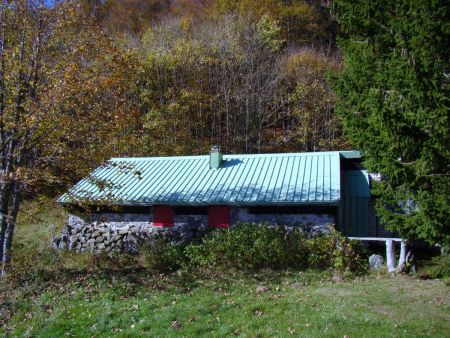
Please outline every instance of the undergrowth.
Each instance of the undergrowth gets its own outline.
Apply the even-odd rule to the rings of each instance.
[[[450,279],[450,255],[448,254],[446,255],[441,255],[433,257],[429,263],[428,268],[427,266],[426,271],[430,276],[432,278],[445,278]]]
[[[277,271],[303,271],[310,269],[321,271],[333,271],[340,274],[360,274],[365,272],[367,268],[365,252],[360,244],[349,240],[336,232],[332,232],[328,235],[311,238],[307,238],[298,231],[281,227],[269,227],[265,225],[239,224],[231,228],[213,231],[204,236],[203,240],[185,245],[173,243],[168,239],[162,237],[141,248],[140,253],[136,255],[122,253],[110,256],[103,254],[76,253],[68,251],[56,252],[45,247],[16,250],[8,278],[14,284],[20,285],[32,280],[42,280],[88,273],[121,272],[126,273],[140,271],[157,275],[163,273],[177,272],[179,279],[188,281],[196,278],[232,274],[237,272],[252,273],[265,269]]]

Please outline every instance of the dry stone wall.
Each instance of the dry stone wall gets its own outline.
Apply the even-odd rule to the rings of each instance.
[[[53,249],[60,250],[65,249],[78,252],[104,253],[124,252],[135,253],[139,250],[139,246],[144,243],[149,243],[154,239],[164,237],[171,241],[181,243],[187,243],[196,238],[202,237],[208,228],[208,215],[174,215],[174,225],[170,227],[153,226],[151,214],[106,213],[94,214],[86,221],[79,217],[71,215],[59,236],[53,239],[51,244]],[[299,228],[309,237],[328,233],[331,225],[334,221],[334,216],[325,214],[310,215],[292,214],[250,214],[246,208],[233,208],[231,214],[231,223],[243,222],[256,223],[266,223],[270,226],[283,226]]]
[[[279,213],[275,214],[265,213],[251,213],[248,208],[233,208],[231,213],[232,223],[242,222],[249,223],[265,223],[271,226],[276,226],[283,225],[283,226],[299,228],[308,236],[314,236],[328,233],[329,231],[330,225],[335,224],[335,219],[333,215],[329,214],[313,214]]]
[[[171,227],[165,227],[153,226],[151,222],[101,222],[97,221],[91,222],[87,222],[76,216],[70,216],[68,222],[64,227],[60,235],[52,240],[51,247],[56,250],[62,250],[66,249],[71,251],[97,253],[103,252],[107,253],[122,252],[134,253],[138,252],[140,245],[158,238],[164,237],[171,241],[183,243],[188,242],[197,237],[201,237],[206,229],[206,226],[200,226],[187,223],[178,223]]]

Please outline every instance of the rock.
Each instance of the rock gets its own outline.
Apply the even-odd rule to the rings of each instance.
[[[69,250],[75,250],[76,246],[77,246],[77,242],[73,241],[71,242],[70,242],[68,246]]]
[[[117,232],[117,234],[123,235],[128,234],[128,229],[126,228],[121,228],[123,229],[118,229]]]
[[[297,282],[293,283],[290,286],[291,288],[296,290],[301,289],[304,287],[303,283]]]
[[[261,285],[256,288],[256,292],[259,293],[266,292],[270,290],[269,287],[262,285]]]
[[[331,278],[331,280],[333,283],[337,283],[338,284],[343,282],[343,277],[339,275],[333,275]]]
[[[80,229],[86,226],[87,225],[85,221],[79,217],[78,216],[70,215],[69,216],[68,221],[68,225],[72,228],[76,230]]]
[[[384,260],[382,256],[376,254],[372,254],[369,258],[369,263],[371,270],[373,270],[375,271],[380,269],[384,264]]]
[[[51,241],[51,248],[55,250],[57,249],[60,242],[61,242],[61,238],[57,238],[59,237],[55,238]]]
[[[130,230],[132,233],[136,233],[140,231],[140,230],[139,226],[132,226],[131,225]]]
[[[132,235],[128,235],[127,237],[127,241],[132,244],[137,244],[137,240],[136,237],[135,237]]]

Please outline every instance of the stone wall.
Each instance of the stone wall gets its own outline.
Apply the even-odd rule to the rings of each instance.
[[[104,222],[105,217],[97,220],[87,222],[76,216],[71,215],[59,236],[52,239],[51,245],[53,249],[60,250],[67,249],[72,251],[97,253],[102,252],[110,253],[117,252],[137,253],[140,245],[144,243],[150,243],[153,239],[164,237],[171,241],[180,242],[178,243],[188,242],[203,235],[207,228],[206,226],[189,223],[175,224],[171,227],[167,227],[153,226],[151,222],[144,222],[135,218],[129,222],[125,222],[125,218],[119,221]]]
[[[148,242],[157,237],[163,236],[173,241],[186,243],[194,239],[203,236],[208,227],[208,216],[203,214],[195,215],[174,215],[174,227],[162,227],[152,225],[152,214],[108,213],[92,214],[86,221],[76,216],[71,215],[61,234],[52,240],[52,248],[59,250],[66,249],[81,252],[91,252],[95,253],[102,252],[137,252],[141,243]],[[251,214],[247,208],[231,208],[230,219],[232,225],[238,222],[261,223],[267,223],[271,226],[280,226],[298,227],[309,237],[328,232],[331,224],[335,222],[333,215],[327,214]]]
[[[314,225],[315,226],[324,226],[335,223],[335,219],[333,215],[329,214],[315,214],[283,213],[273,214],[251,213],[248,208],[234,207],[230,211],[230,218],[231,224],[235,224],[239,222],[260,223],[267,223],[271,225],[298,226]],[[102,213],[90,215],[89,222],[108,223],[116,227],[121,227],[130,225],[141,226],[147,225],[153,221],[152,213],[146,214],[114,213]],[[208,224],[208,216],[203,214],[197,215],[180,215],[174,214],[174,225],[183,226],[189,224],[193,226],[206,227]]]
[[[286,213],[272,214],[254,213],[250,213],[248,208],[232,208],[231,213],[231,222],[234,223],[240,222],[259,223],[268,223],[272,225],[299,226],[312,225],[323,226],[336,223],[335,222],[334,216],[330,214],[296,214]]]
[[[153,221],[153,217],[151,213],[147,214],[116,213],[100,213],[98,214],[92,214],[89,218],[88,222],[93,222],[108,223],[115,227],[123,227],[132,224],[135,226],[141,226],[148,225]],[[179,226],[184,226],[189,224],[193,226],[206,227],[208,224],[208,215],[178,215],[174,214],[174,225]]]

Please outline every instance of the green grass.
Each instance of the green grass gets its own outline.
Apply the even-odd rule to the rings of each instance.
[[[31,249],[43,249],[47,249],[52,235],[59,232],[67,220],[67,213],[64,208],[52,201],[44,199],[24,203],[19,214],[14,237],[14,250],[20,250],[24,248]]]
[[[54,286],[49,290],[28,299],[18,299],[8,305],[17,307],[16,313],[7,325],[10,336],[56,337],[65,336],[88,337],[107,337],[114,334],[121,337],[146,336],[207,336],[214,337],[234,335],[240,336],[263,337],[294,335],[308,337],[417,337],[447,337],[450,331],[450,304],[448,287],[438,280],[424,281],[402,276],[395,277],[367,278],[363,280],[353,280],[339,284],[316,281],[311,282],[307,273],[280,275],[268,280],[261,276],[198,281],[190,288],[173,284],[170,279],[160,277],[147,284],[146,279],[136,280],[129,276],[110,276],[104,275],[85,279],[79,278],[66,285]],[[256,292],[258,285],[265,285],[270,289],[265,292]],[[299,281],[307,285],[299,287]]]
[[[245,337],[282,337],[290,335],[304,337],[413,337],[450,337],[450,289],[442,280],[423,280],[407,276],[370,275],[346,280],[342,283],[330,282],[331,273],[308,271],[299,273],[263,271],[250,275],[241,274],[205,279],[193,278],[184,274],[160,275],[144,270],[118,270],[89,267],[85,260],[82,267],[69,262],[64,267],[47,265],[34,269],[32,275],[0,280],[0,336],[21,337],[108,337],[112,336],[125,337],[147,336],[158,337],[238,336]],[[51,224],[58,228],[65,214],[61,209],[53,208],[32,221],[23,216],[20,220],[15,245],[17,258],[23,250],[46,250],[51,233]],[[257,287],[263,285],[269,289],[265,292],[257,292]],[[44,264],[35,256],[36,265]]]

